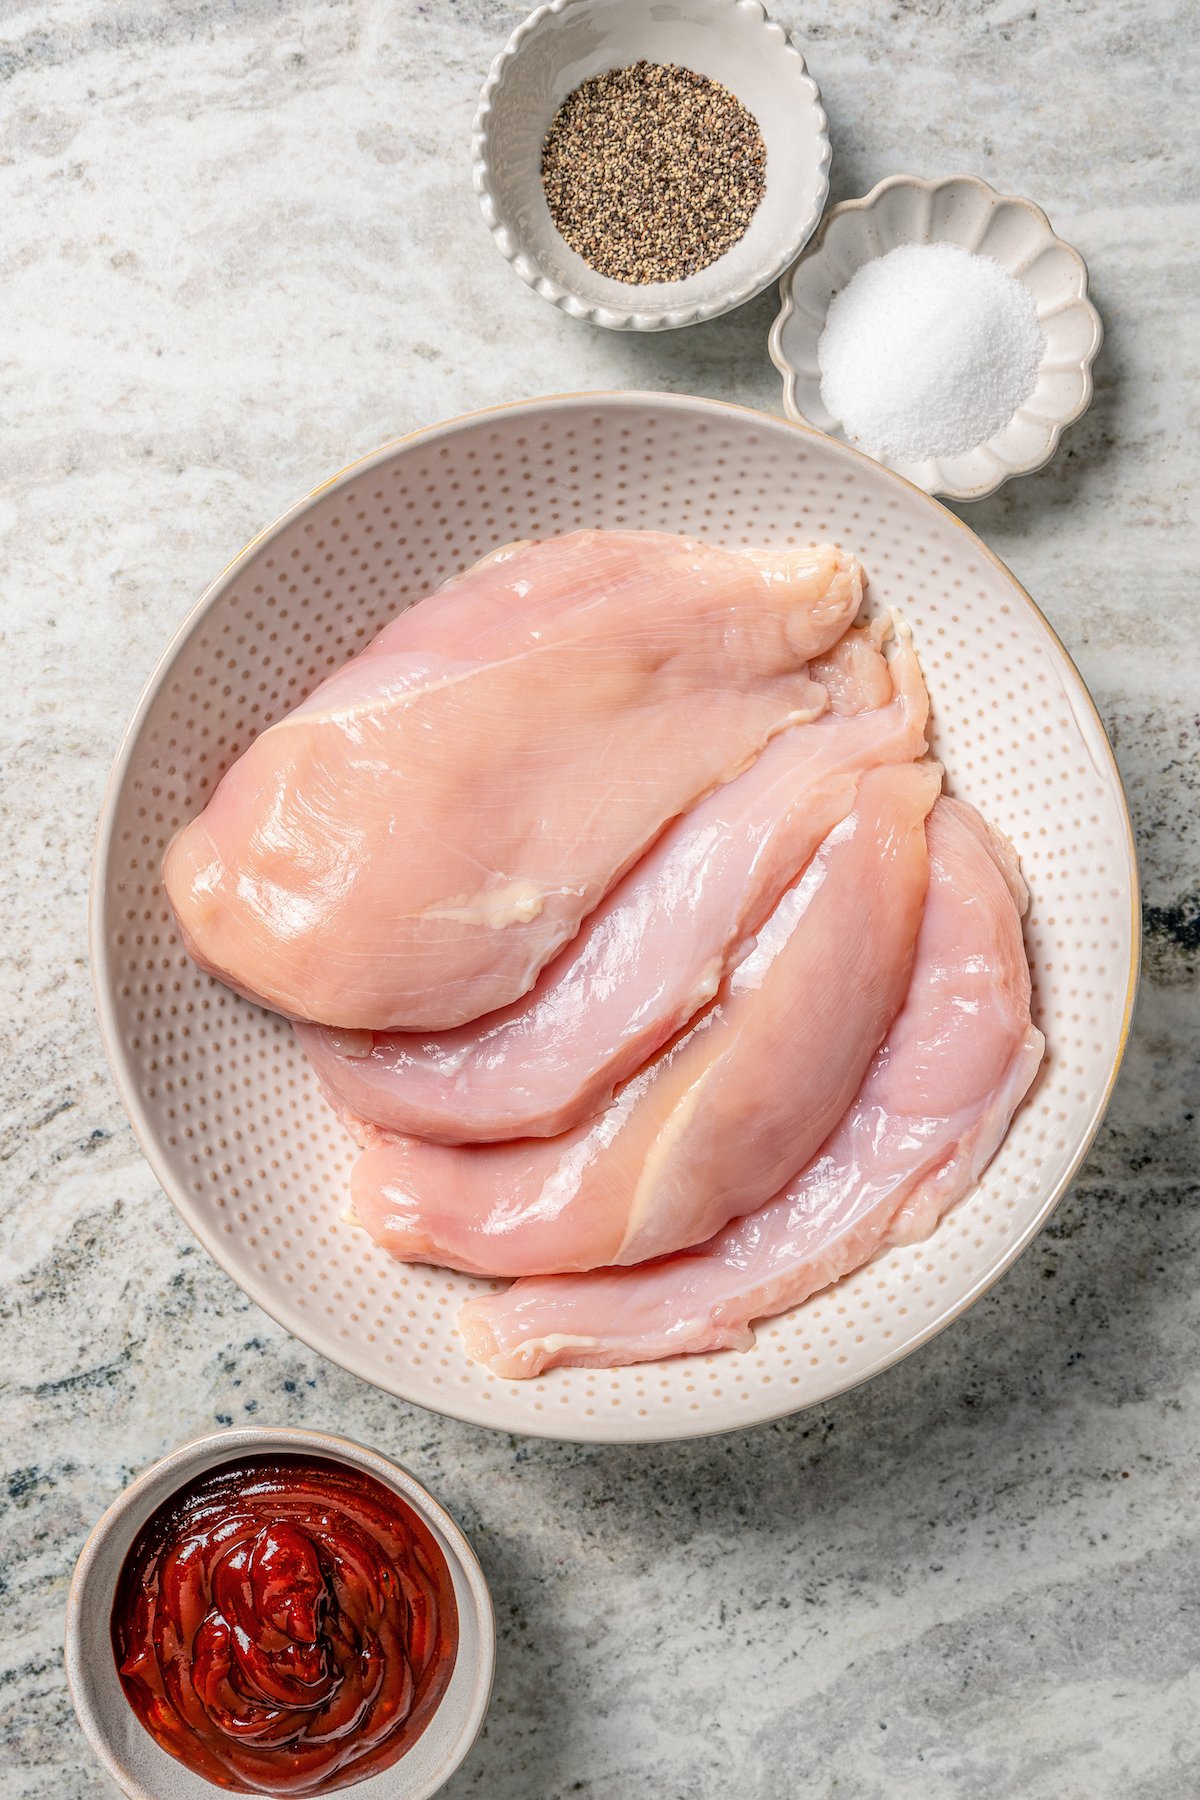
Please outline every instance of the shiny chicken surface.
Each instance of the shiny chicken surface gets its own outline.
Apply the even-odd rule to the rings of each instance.
[[[164,858],[164,883],[192,957],[241,992],[294,1018],[365,1030],[450,1028],[515,1001],[671,818],[746,766],[774,734],[823,710],[827,691],[808,678],[807,663],[839,639],[860,605],[862,585],[858,564],[831,548],[750,554],[657,533],[584,531],[492,559],[401,615],[302,704],[259,736],[225,775],[202,814],[178,834]]]

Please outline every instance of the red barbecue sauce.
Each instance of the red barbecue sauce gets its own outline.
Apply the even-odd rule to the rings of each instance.
[[[348,1785],[393,1764],[419,1737],[447,1689],[457,1652],[458,1620],[450,1569],[430,1530],[403,1500],[364,1471],[323,1459],[254,1457],[218,1468],[172,1497],[148,1521],[126,1556],[115,1594],[110,1630],[122,1687],[135,1713],[163,1748],[209,1781],[229,1789],[277,1795],[317,1795]]]

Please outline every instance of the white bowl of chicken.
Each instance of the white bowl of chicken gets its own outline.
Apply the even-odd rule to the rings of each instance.
[[[1031,1240],[1070,1181],[1103,1114],[1126,1039],[1139,940],[1135,867],[1127,811],[1104,729],[1068,656],[1031,600],[960,520],[862,454],[797,426],[705,400],[622,393],[534,401],[438,426],[367,457],[294,507],[229,566],[183,625],[152,678],[122,745],[101,824],[93,890],[93,950],[102,1026],[121,1093],[161,1182],[199,1238],[263,1308],[329,1357],[396,1395],[505,1430],[598,1440],[664,1439],[744,1426],[820,1401],[897,1361],[964,1310]]]

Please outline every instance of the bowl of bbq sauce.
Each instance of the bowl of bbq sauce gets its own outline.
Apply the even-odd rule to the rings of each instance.
[[[487,1711],[494,1664],[494,1620],[486,1581],[467,1539],[440,1505],[403,1467],[345,1440],[307,1431],[251,1429],[219,1433],[184,1446],[140,1476],[103,1515],[81,1552],[67,1601],[66,1668],[75,1708],[94,1750],[124,1793],[138,1800],[202,1800],[220,1792],[302,1797],[332,1794],[352,1786],[357,1800],[426,1800],[443,1786],[471,1749]]]

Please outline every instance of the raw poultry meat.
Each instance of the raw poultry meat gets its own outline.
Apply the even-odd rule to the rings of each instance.
[[[852,1101],[872,1057],[905,996],[929,869],[924,822],[941,782],[938,764],[872,769],[862,776],[854,805],[764,923],[754,949],[723,982],[714,1002],[687,1031],[622,1088],[604,1113],[558,1138],[450,1148],[407,1137],[368,1147],[352,1171],[352,1206],[361,1224],[395,1256],[489,1274],[524,1274],[632,1263],[704,1240],[733,1218],[761,1204],[817,1149]]]
[[[738,1221],[700,1248],[638,1268],[518,1281],[504,1292],[467,1302],[459,1326],[470,1355],[508,1378],[533,1375],[558,1364],[608,1367],[677,1354],[753,1345],[751,1322],[797,1304],[887,1247],[925,1235],[978,1177],[998,1146],[1041,1063],[1045,1042],[1030,1018],[1030,979],[1019,926],[1026,895],[1011,851],[968,806],[943,798],[929,817],[930,885],[909,994],[849,1114],[805,1170],[767,1207]]]
[[[850,625],[863,593],[858,563],[833,548],[738,553],[667,534],[588,531],[528,546],[469,572],[445,591],[402,613],[365,650],[251,744],[222,780],[203,813],[176,836],[164,861],[164,881],[190,954],[233,987],[295,1018],[367,1030],[450,1028],[516,1000],[670,819],[741,770],[776,732],[819,713],[827,698],[805,667]]]
[[[347,1033],[310,1025],[297,1025],[299,1037],[335,1107],[377,1127],[450,1144],[562,1133],[609,1102],[615,1089],[713,997],[721,980],[827,833],[851,809],[861,769],[921,757],[929,705],[906,625],[897,623],[897,644],[889,664],[880,652],[877,632],[852,630],[812,668],[831,695],[832,711],[778,735],[747,770],[675,821],[587,919],[575,940],[543,971],[529,994],[505,1010],[448,1033]]]

